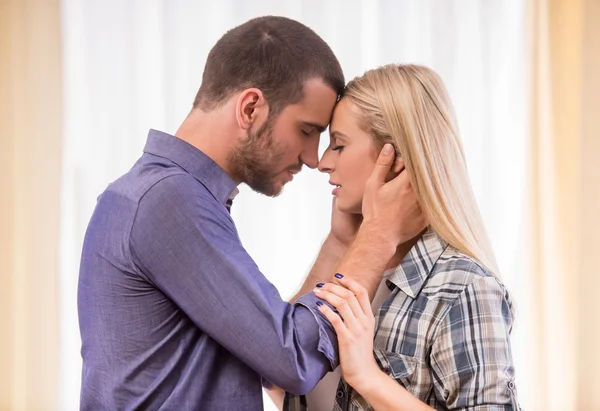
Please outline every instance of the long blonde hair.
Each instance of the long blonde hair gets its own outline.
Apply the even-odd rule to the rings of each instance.
[[[458,250],[480,262],[497,275],[499,274],[495,257],[484,226],[469,180],[464,152],[458,131],[453,107],[441,78],[429,68],[416,65],[396,65],[392,64],[368,71],[363,75],[354,79],[347,85],[344,96],[359,109],[357,114],[362,128],[373,137],[378,150],[386,143],[392,143],[404,162],[421,207],[432,229],[443,239]]]

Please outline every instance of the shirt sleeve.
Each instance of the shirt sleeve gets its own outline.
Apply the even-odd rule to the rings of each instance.
[[[167,296],[204,332],[253,369],[265,379],[292,393],[303,394],[313,389],[325,373],[338,366],[337,339],[331,325],[316,308],[317,297],[311,293],[304,296],[292,305],[282,299],[277,290],[264,276],[242,246],[233,223],[224,206],[215,200],[209,192],[188,176],[171,176],[159,182],[147,192],[140,202],[131,231],[130,246],[132,257],[141,274]]]
[[[509,337],[513,320],[512,311],[507,292],[495,277],[480,277],[469,285],[458,297],[441,322],[432,347],[431,360],[436,394],[449,410],[489,411],[496,410],[519,410],[514,379],[514,370]]]

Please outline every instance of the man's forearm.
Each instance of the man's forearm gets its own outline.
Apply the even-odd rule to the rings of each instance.
[[[334,274],[339,272],[354,279],[367,289],[372,300],[379,285],[383,272],[396,250],[395,246],[382,241],[377,231],[370,227],[365,225],[359,231],[356,239],[350,248],[329,235],[326,239],[312,268],[300,289],[290,301],[294,302],[299,298],[313,290],[317,283],[335,281]]]
[[[312,268],[299,291],[297,293],[291,300],[292,303],[302,296],[312,291],[317,283],[329,281],[337,265],[349,248],[337,240],[330,235],[326,239],[322,246],[317,258]]]
[[[394,255],[396,249],[396,245],[384,240],[379,234],[377,229],[366,225],[362,225],[358,233],[355,241],[336,267],[335,272],[351,278],[358,282],[366,288],[369,294],[370,299],[372,300],[381,281],[382,275],[390,260]],[[336,281],[335,276],[332,281]]]

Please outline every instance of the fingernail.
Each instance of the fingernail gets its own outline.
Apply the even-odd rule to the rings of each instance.
[[[345,277],[341,274],[337,273],[333,276],[339,279],[343,279],[341,278]]]
[[[393,148],[391,144],[387,143],[384,145],[383,152],[384,154],[388,155],[392,153],[393,152]]]
[[[326,284],[323,283],[317,283],[316,286],[317,287],[321,288],[322,287]]]
[[[317,300],[316,305],[320,307],[321,306],[324,304],[320,301],[318,301]]]

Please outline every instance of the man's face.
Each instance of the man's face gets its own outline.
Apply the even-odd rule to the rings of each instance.
[[[270,196],[276,196],[280,194],[285,184],[293,179],[293,175],[299,172],[304,164],[313,169],[318,166],[318,150],[320,135],[328,125],[337,99],[337,93],[320,79],[306,81],[304,88],[304,97],[300,102],[286,106],[275,118],[269,118],[255,129],[251,129],[248,136],[237,146],[232,155],[231,162],[236,168],[236,174],[240,175],[242,180],[255,191]]]

